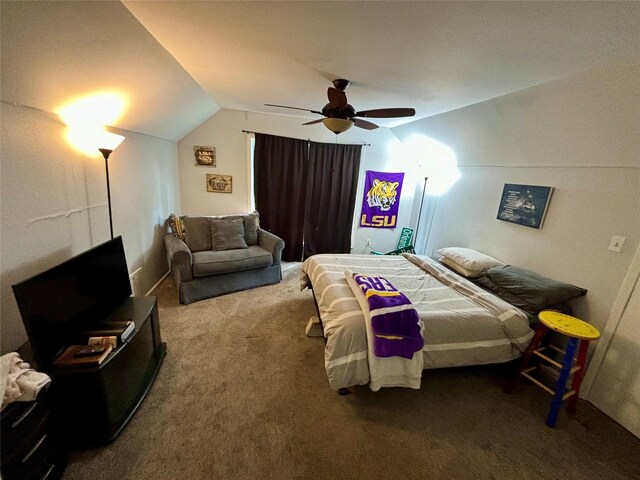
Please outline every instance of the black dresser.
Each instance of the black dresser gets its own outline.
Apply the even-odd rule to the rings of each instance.
[[[48,391],[41,391],[36,400],[31,402],[14,402],[10,404],[0,413],[1,445],[1,474],[3,480],[37,480],[44,479],[51,480],[61,478],[63,472],[66,465],[66,454],[60,441],[56,436]],[[34,367],[27,345],[19,350],[22,358]]]

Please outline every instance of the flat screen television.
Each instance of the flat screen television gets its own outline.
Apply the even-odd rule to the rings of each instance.
[[[39,368],[48,370],[53,361],[66,346],[73,344],[79,332],[90,329],[105,318],[132,293],[122,238],[118,237],[90,249],[56,266],[36,275],[13,286],[14,295]]]

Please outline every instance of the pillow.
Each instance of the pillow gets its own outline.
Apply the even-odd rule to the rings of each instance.
[[[194,252],[203,251],[212,249],[210,225],[210,220],[206,217],[186,217],[182,219],[184,227],[185,235],[185,242],[191,251]]]
[[[173,213],[171,213],[168,218],[167,222],[171,231],[175,236],[183,241],[185,240],[185,232],[184,227],[182,219],[186,217],[181,217]]]
[[[475,274],[480,274],[493,267],[506,265],[503,262],[478,251],[469,248],[457,247],[449,247],[437,250],[438,253],[444,257],[454,262],[458,265]]]
[[[247,215],[243,215],[242,218],[244,226],[244,240],[248,246],[257,245],[258,243],[258,233],[257,233],[259,226],[259,217],[257,211]]]
[[[490,277],[486,273],[481,276],[473,279],[474,283],[488,290],[507,302],[536,316],[538,312],[532,311],[530,304],[525,301],[518,296],[512,293],[500,286],[494,283]]]
[[[210,228],[211,236],[212,249],[218,251],[236,249],[246,249],[248,246],[244,238],[244,223],[242,218],[228,218],[224,219],[212,219]]]
[[[458,264],[454,261],[445,257],[441,257],[439,260],[440,262],[449,267],[461,275],[465,277],[476,277],[481,274],[473,272]]]
[[[489,269],[484,276],[474,281],[492,291],[508,302],[530,313],[537,315],[540,311],[566,301],[586,294],[587,290],[576,286],[551,279],[519,267],[509,265]]]

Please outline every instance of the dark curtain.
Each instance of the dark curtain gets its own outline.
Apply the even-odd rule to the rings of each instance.
[[[309,158],[308,185],[304,229],[304,258],[320,253],[350,253],[351,235],[362,145],[329,144],[310,142]]]
[[[254,188],[256,208],[260,215],[260,227],[284,239],[285,244],[282,259],[286,261],[300,261],[303,253],[303,232],[307,181],[308,151],[308,141],[256,133],[254,153]]]

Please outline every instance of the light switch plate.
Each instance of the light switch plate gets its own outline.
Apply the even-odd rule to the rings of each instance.
[[[611,240],[610,244],[608,248],[611,252],[612,251],[620,253],[626,239],[625,237],[617,236],[613,236]]]

